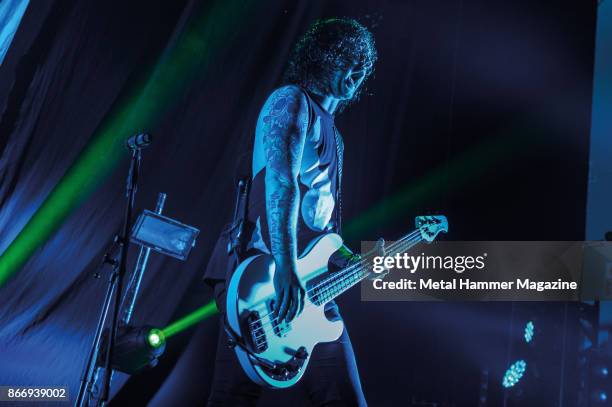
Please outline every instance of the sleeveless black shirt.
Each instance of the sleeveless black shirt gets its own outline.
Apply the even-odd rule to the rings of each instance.
[[[298,253],[300,253],[312,239],[321,234],[334,231],[339,233],[340,217],[340,194],[341,172],[343,149],[342,139],[334,125],[334,117],[315,101],[306,90],[302,89],[308,101],[309,119],[307,135],[305,141],[301,164],[298,176],[298,181],[300,188],[300,204],[297,229]],[[253,176],[249,199],[248,214],[248,219],[254,226],[254,231],[248,247],[269,253],[270,241],[266,214],[265,191],[265,166]],[[254,146],[254,154],[257,154],[258,146]]]

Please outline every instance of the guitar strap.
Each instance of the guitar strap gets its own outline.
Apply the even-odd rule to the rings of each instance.
[[[244,236],[249,236],[252,228],[248,219],[248,199],[250,190],[251,181],[249,177],[240,179],[237,185],[237,193],[233,220],[229,228],[228,233],[229,237],[227,251],[229,255],[234,255],[238,264],[246,251],[247,238]]]
[[[343,157],[344,147],[341,135],[339,133],[335,125],[333,127],[336,145],[337,161],[337,167],[336,165],[337,173],[336,201],[337,205],[335,217],[336,227],[336,232],[341,235],[342,209],[341,189],[342,181]]]

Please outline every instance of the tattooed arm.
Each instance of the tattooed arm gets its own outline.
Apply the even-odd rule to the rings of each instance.
[[[276,292],[276,310],[279,320],[291,321],[303,308],[305,292],[296,275],[297,255],[296,231],[299,209],[300,192],[297,178],[299,171],[308,122],[308,109],[306,97],[300,89],[294,86],[285,86],[275,91],[267,100],[260,115],[260,128],[266,159],[266,173],[265,180],[267,221],[270,237],[271,249],[276,265],[274,284]]]

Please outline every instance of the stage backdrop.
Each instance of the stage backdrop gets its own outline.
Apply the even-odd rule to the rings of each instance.
[[[580,0],[551,2],[471,0],[433,1],[180,1],[57,1],[31,2],[0,70],[0,252],[7,252],[20,232],[32,237],[36,251],[0,289],[0,385],[67,385],[75,396],[106,285],[107,270],[99,280],[92,277],[109,242],[121,224],[128,157],[118,141],[137,131],[150,131],[155,141],[145,152],[135,212],[154,207],[158,192],[168,193],[165,214],[202,230],[194,251],[186,263],[153,254],[138,302],[134,322],[161,326],[210,301],[210,293],[200,280],[215,238],[231,212],[235,161],[249,146],[258,109],[280,80],[290,47],[316,18],[350,15],[373,29],[381,59],[361,101],[336,119],[345,140],[344,207],[346,239],[353,245],[382,236],[391,239],[412,228],[415,214],[444,213],[449,217],[450,233],[444,238],[458,240],[576,240],[583,239],[593,61],[595,3]],[[509,304],[360,303],[358,289],[340,301],[351,334],[365,391],[372,405],[431,401],[475,405],[481,369],[489,369],[496,390],[506,361]],[[130,380],[116,398],[162,405],[206,399],[217,332],[215,317],[194,328],[168,340],[168,351],[158,368]],[[26,227],[41,207],[48,218],[38,215],[36,227]],[[297,395],[275,392],[278,401]],[[117,377],[115,393],[127,378]],[[265,405],[275,405],[269,393]],[[43,204],[52,196],[53,206]]]

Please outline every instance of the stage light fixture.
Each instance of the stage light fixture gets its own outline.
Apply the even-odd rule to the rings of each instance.
[[[118,332],[113,353],[112,369],[130,374],[134,374],[156,366],[166,347],[166,342],[164,333],[159,329],[149,326],[138,327],[126,326],[120,326]],[[98,365],[103,367],[105,358],[106,348],[103,343],[102,350],[98,359]],[[108,336],[108,330],[104,333],[103,342],[107,340]]]
[[[607,365],[604,360],[596,360],[592,362],[592,370],[593,376],[595,379],[602,380],[606,380],[609,374],[609,369]]]
[[[165,255],[184,261],[186,260],[191,250],[195,245],[196,239],[199,234],[198,229],[152,211],[144,210],[142,214],[137,219],[132,230],[130,240],[134,243]]]
[[[610,405],[610,396],[612,388],[612,384],[610,375],[612,363],[612,354],[610,354],[608,350],[594,348],[588,354],[590,374],[587,373],[589,378],[589,384],[590,392],[589,396],[592,405]]]
[[[158,329],[155,328],[150,330],[147,336],[147,341],[150,346],[154,348],[158,348],[165,345],[165,337],[162,330]]]
[[[608,397],[606,392],[601,390],[597,390],[592,393],[592,401],[597,404],[603,404],[607,402]]]
[[[525,324],[524,334],[524,338],[526,343],[531,343],[534,337],[535,331],[535,326],[533,322],[534,321],[528,321],[526,325]]]
[[[506,371],[503,378],[502,382],[503,388],[510,388],[517,384],[524,375],[526,371],[527,363],[523,360],[518,360],[511,365]]]

